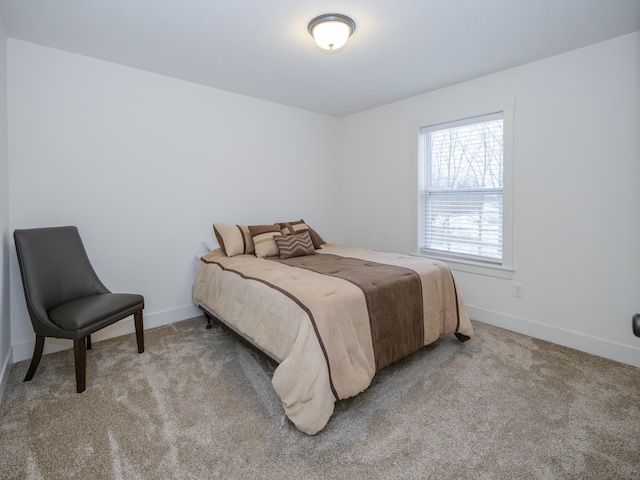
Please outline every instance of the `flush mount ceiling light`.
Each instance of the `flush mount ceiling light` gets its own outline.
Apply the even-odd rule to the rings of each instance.
[[[355,30],[355,22],[350,18],[341,14],[323,14],[311,20],[308,26],[308,30],[319,47],[326,50],[333,51],[339,49],[345,45],[351,35]]]

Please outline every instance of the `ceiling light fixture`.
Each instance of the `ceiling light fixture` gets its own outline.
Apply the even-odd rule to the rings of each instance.
[[[349,38],[356,28],[355,22],[350,18],[341,14],[323,14],[311,20],[308,26],[308,30],[319,47],[326,50],[333,51],[338,50],[346,44]]]

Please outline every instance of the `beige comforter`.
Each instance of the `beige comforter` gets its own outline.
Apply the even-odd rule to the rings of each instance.
[[[325,426],[332,414],[336,400],[354,396],[367,388],[376,372],[376,361],[366,298],[362,289],[347,280],[247,255],[240,255],[228,258],[218,249],[201,257],[193,290],[194,303],[208,311],[280,363],[271,381],[283,404],[285,413],[298,429],[308,434],[315,434]],[[318,252],[408,268],[418,274],[421,280],[423,304],[423,346],[432,343],[443,333],[457,333],[459,338],[472,337],[473,331],[463,300],[456,288],[450,270],[444,263],[420,257],[392,254],[328,244]]]

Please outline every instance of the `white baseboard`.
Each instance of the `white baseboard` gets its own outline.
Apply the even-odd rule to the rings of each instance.
[[[202,311],[194,305],[188,305],[174,309],[148,314],[144,312],[144,329],[146,330],[202,315]],[[134,324],[131,316],[131,320],[127,319],[118,322],[97,332],[92,335],[92,341],[95,342],[135,332]],[[12,363],[16,363],[24,360],[31,359],[35,343],[35,337],[28,341],[13,345]],[[74,347],[71,340],[51,338],[47,338],[45,342],[44,354],[52,353]]]
[[[485,323],[595,355],[599,356],[640,368],[640,348],[629,346],[590,336],[577,332],[477,307],[467,304],[467,311],[472,319]],[[144,315],[145,330],[169,324],[202,315],[202,311],[192,304],[178,308]],[[35,338],[29,341],[13,345],[7,357],[3,360],[0,372],[0,400],[4,391],[11,363],[15,363],[24,360],[30,359],[33,353]],[[92,336],[94,342],[135,332],[133,322],[125,320],[104,329]],[[73,347],[70,340],[46,338],[44,354],[51,353]]]
[[[511,316],[489,310],[467,305],[467,310],[470,318],[492,325],[567,347],[640,368],[640,349],[630,346],[595,337],[518,317]]]
[[[4,394],[8,380],[10,369],[12,362],[11,363],[12,355],[12,348],[10,347],[5,357],[2,361],[0,371],[0,402],[3,400]]]

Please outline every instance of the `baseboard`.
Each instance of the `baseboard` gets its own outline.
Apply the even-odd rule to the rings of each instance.
[[[7,354],[3,360],[2,358],[2,363],[0,371],[0,403],[3,400],[9,375],[12,362],[11,363],[12,357],[12,349],[13,348],[9,347]]]
[[[194,305],[188,305],[174,309],[151,313],[144,313],[144,328],[145,330],[173,323],[190,318],[201,316],[202,312]],[[93,343],[103,340],[135,332],[133,320],[125,319],[101,330],[92,336]],[[35,338],[28,341],[13,345],[13,364],[24,360],[31,359],[35,343]],[[47,338],[45,342],[44,355],[74,347],[71,340]]]
[[[467,311],[472,319],[485,323],[595,355],[599,356],[640,368],[640,349],[546,324],[477,307],[467,304]],[[173,309],[144,315],[145,330],[169,324],[202,315],[202,311],[193,305],[189,305]],[[11,364],[32,358],[35,339],[12,346],[12,350],[3,361],[0,373],[0,399],[3,394]],[[94,342],[135,332],[132,321],[124,320],[104,329],[92,337]],[[45,344],[45,354],[51,353],[73,347],[71,340],[54,339],[48,338]]]
[[[519,317],[511,316],[489,310],[467,305],[467,310],[471,319],[520,333],[536,338],[619,362],[640,368],[640,348],[634,347],[587,335],[577,332],[529,320]]]

